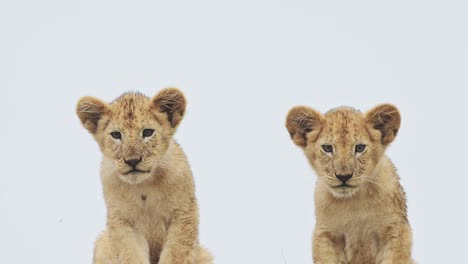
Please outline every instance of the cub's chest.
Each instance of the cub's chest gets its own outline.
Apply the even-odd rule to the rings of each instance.
[[[144,230],[154,228],[154,225],[160,225],[169,222],[170,210],[170,202],[168,197],[155,190],[147,188],[131,188],[133,189],[119,190],[118,192],[114,190],[106,194],[106,202],[109,208],[109,214],[115,214],[120,218],[126,219],[134,224],[134,226]]]
[[[350,263],[374,263],[375,259],[382,247],[384,242],[382,238],[382,235],[391,216],[387,209],[376,204],[366,203],[339,203],[330,205],[326,208],[322,207],[317,213],[317,224],[319,229],[328,231],[334,237],[337,244],[337,249],[345,254]]]
[[[378,229],[385,224],[388,220],[392,218],[392,211],[385,202],[378,199],[350,199],[348,200],[334,200],[336,201],[321,204],[316,208],[317,222],[323,224],[332,229],[343,232],[351,230],[365,231],[369,229]]]
[[[135,217],[143,219],[149,218],[154,220],[166,218],[169,214],[169,208],[167,198],[163,197],[163,196],[153,192],[142,191],[138,191],[133,193],[126,202],[127,211],[128,210],[135,212]]]
[[[145,235],[150,240],[160,241],[164,238],[167,232],[170,218],[169,209],[165,198],[157,194],[141,191],[133,194],[132,199],[128,200],[126,205],[129,219],[134,223],[134,228]]]

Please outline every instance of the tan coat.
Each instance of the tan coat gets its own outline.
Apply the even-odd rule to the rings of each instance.
[[[318,176],[315,193],[316,223],[313,240],[313,255],[314,263],[327,264],[411,264],[411,230],[407,218],[405,194],[400,185],[398,176],[392,163],[385,155],[385,149],[395,138],[400,125],[400,114],[394,106],[385,104],[376,107],[364,115],[358,111],[345,107],[334,109],[323,115],[313,109],[301,106],[293,108],[288,114],[286,126],[294,142],[301,147]]]
[[[199,245],[198,236],[198,209],[193,178],[185,154],[172,137],[183,116],[185,108],[185,99],[182,93],[175,89],[167,89],[162,91],[152,99],[138,93],[126,93],[110,104],[91,97],[85,97],[80,100],[77,107],[77,113],[84,126],[93,134],[103,153],[101,177],[107,210],[107,228],[96,242],[93,263],[99,264],[212,264],[212,259],[208,252]]]

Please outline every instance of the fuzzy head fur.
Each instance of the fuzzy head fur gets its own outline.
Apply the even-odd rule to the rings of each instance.
[[[83,125],[93,136],[99,145],[105,158],[112,160],[120,179],[125,182],[133,184],[142,182],[151,177],[151,172],[155,170],[163,159],[178,125],[183,117],[187,101],[181,91],[173,88],[169,88],[161,91],[151,99],[140,93],[125,93],[109,104],[93,97],[84,97],[79,100],[76,110],[77,114]],[[127,163],[132,160],[139,160],[135,167]]]
[[[323,115],[314,109],[303,106],[297,106],[290,110],[287,116],[286,126],[294,143],[302,148],[310,163],[316,172],[319,179],[325,182],[329,190],[335,197],[342,198],[350,197],[356,193],[364,182],[372,180],[375,169],[383,156],[386,148],[395,138],[399,129],[401,120],[400,113],[395,106],[388,104],[381,104],[364,114],[350,107],[341,107],[332,110]],[[339,179],[340,175],[352,176],[346,181],[346,185]],[[361,149],[364,144],[364,150]],[[325,149],[324,145],[328,145]]]

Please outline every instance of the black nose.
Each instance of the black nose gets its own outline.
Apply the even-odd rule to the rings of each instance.
[[[341,181],[344,183],[352,177],[352,174],[348,174],[340,175],[336,174],[336,177]]]
[[[124,160],[126,164],[130,165],[131,167],[135,168],[136,165],[142,161],[142,160],[141,156],[139,159],[134,159]]]

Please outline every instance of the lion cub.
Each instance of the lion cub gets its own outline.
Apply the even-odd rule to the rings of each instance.
[[[101,172],[101,178],[107,210],[107,228],[98,239],[95,245],[93,264],[198,264],[213,263],[210,254],[198,244],[198,209],[193,178],[185,154],[172,137],[184,114],[186,103],[185,97],[178,89],[164,89],[151,99],[139,93],[126,93],[109,104],[92,97],[84,97],[79,100],[76,111],[84,127],[91,133],[101,149],[103,156]]]
[[[330,264],[406,264],[413,263],[411,256],[412,233],[407,217],[406,199],[395,168],[389,158],[385,156],[385,149],[395,138],[400,126],[400,113],[394,105],[384,104],[376,107],[364,114],[351,108],[343,107],[332,110],[323,115],[311,108],[300,106],[292,108],[287,117],[286,126],[294,143],[301,147],[318,176],[315,193],[316,224],[313,239],[313,263]]]

